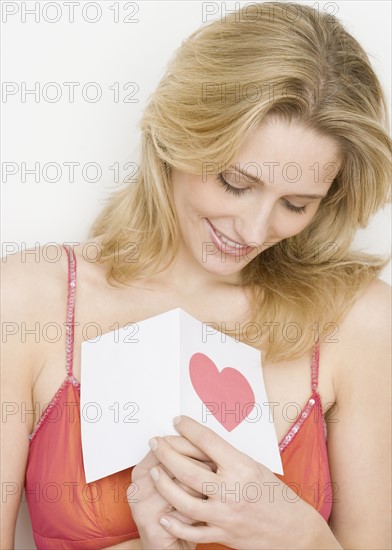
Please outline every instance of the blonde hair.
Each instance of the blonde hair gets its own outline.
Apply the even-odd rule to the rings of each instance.
[[[281,117],[284,121],[298,123],[336,141],[343,159],[340,169],[310,224],[299,234],[281,241],[262,252],[243,269],[243,284],[250,293],[251,322],[238,338],[262,347],[266,360],[277,361],[298,357],[308,351],[317,339],[323,340],[344,316],[357,295],[379,275],[391,258],[349,250],[357,229],[366,227],[374,214],[390,201],[391,142],[389,135],[387,103],[379,81],[364,50],[335,17],[306,6],[283,2],[268,2],[250,5],[201,27],[184,41],[171,60],[156,90],[150,97],[141,122],[142,139],[138,178],[136,182],[121,189],[111,196],[91,227],[89,237],[102,239],[101,262],[107,262],[107,282],[125,284],[133,278],[146,277],[162,270],[174,260],[178,244],[178,224],[172,201],[170,178],[170,167],[192,174],[202,174],[207,162],[214,165],[214,173],[231,163],[246,139],[267,116]],[[271,336],[268,323],[274,323],[277,328]],[[129,259],[132,251],[138,251],[136,260]]]

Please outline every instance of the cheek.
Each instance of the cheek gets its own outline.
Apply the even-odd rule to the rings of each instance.
[[[287,211],[287,215],[284,211],[275,221],[272,227],[272,231],[276,236],[280,240],[294,236],[298,234],[306,228],[311,222],[315,214],[316,210],[311,213],[298,214],[294,212]]]
[[[201,176],[189,176],[176,187],[174,198],[176,207],[179,213],[186,211],[189,214],[199,214],[203,217],[216,213],[217,209],[222,210],[223,203],[221,194],[217,185],[212,180],[202,181]]]

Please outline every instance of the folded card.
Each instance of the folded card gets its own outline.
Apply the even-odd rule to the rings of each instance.
[[[173,417],[182,414],[187,415],[209,428],[242,452],[250,456],[276,473],[283,474],[275,429],[270,412],[264,384],[260,351],[233,338],[194,318],[179,307],[137,323],[130,323],[122,328],[105,334],[94,340],[86,340],[81,347],[81,430],[83,458],[86,479],[88,483],[137,464],[149,451],[148,440],[153,436],[178,435],[172,424]]]

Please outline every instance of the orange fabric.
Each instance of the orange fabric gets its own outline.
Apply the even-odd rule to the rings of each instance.
[[[131,481],[131,468],[124,470],[92,483],[86,484],[83,465],[80,426],[80,391],[71,382],[67,381],[57,401],[31,443],[26,474],[25,490],[32,523],[34,539],[38,549],[102,549],[139,536],[126,496],[126,491]]]
[[[81,444],[80,417],[80,384],[72,375],[72,348],[67,353],[67,377],[44,413],[31,438],[25,481],[26,497],[32,524],[34,539],[38,549],[59,549],[100,550],[131,539],[139,538],[137,527],[133,519],[126,495],[127,488],[131,482],[132,467],[89,484],[85,482]],[[312,393],[297,422],[280,442],[284,476],[277,476],[307,502],[319,511],[327,522],[331,512],[332,496],[324,423],[321,404],[317,389],[318,351],[312,363]],[[217,544],[199,544],[197,549],[216,550],[229,547]],[[74,305],[70,288],[68,302],[68,311],[73,317]],[[70,270],[69,283],[76,280]],[[287,436],[293,438],[287,442]]]

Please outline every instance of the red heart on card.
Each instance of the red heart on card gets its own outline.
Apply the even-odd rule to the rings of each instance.
[[[234,368],[228,367],[219,372],[214,362],[206,355],[202,353],[194,353],[190,359],[189,368],[190,378],[194,389],[207,408],[224,428],[230,432],[240,424],[250,413],[253,409],[255,404],[255,399],[253,391],[248,381],[239,371]]]

